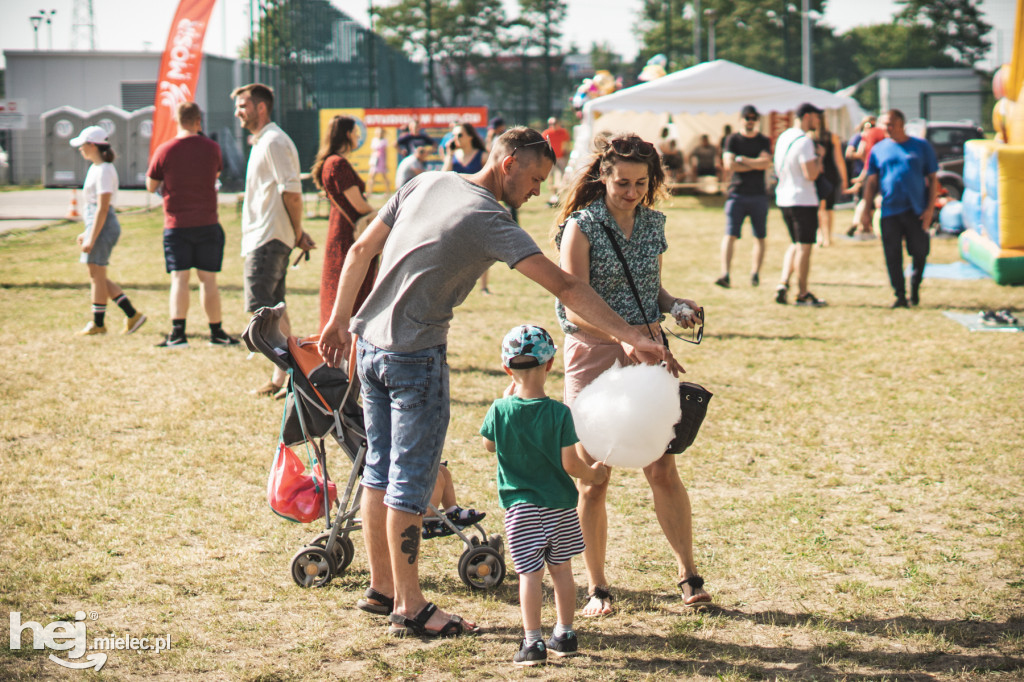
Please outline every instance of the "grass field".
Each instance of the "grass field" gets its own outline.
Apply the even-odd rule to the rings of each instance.
[[[674,563],[654,516],[649,491],[639,471],[614,471],[610,495],[609,577],[618,598],[614,617],[575,623],[586,655],[526,673],[509,664],[521,636],[515,574],[486,595],[471,593],[456,576],[461,544],[448,537],[423,544],[421,575],[427,596],[484,626],[481,637],[428,643],[388,639],[384,622],[353,608],[369,579],[360,535],[350,569],[322,589],[300,590],[289,576],[290,557],[320,529],[288,523],[269,512],[264,482],[276,443],[281,404],[247,394],[269,376],[269,362],[239,349],[205,345],[205,318],[193,294],[189,350],[169,351],[152,347],[169,328],[159,212],[126,217],[110,274],[151,319],[135,336],[75,337],[89,318],[87,275],[76,257],[74,224],[0,237],[0,402],[3,406],[0,459],[0,603],[24,622],[70,620],[83,610],[89,636],[171,637],[170,651],[112,651],[101,672],[67,670],[33,646],[27,630],[20,649],[0,648],[0,679],[160,679],[175,680],[445,679],[1024,680],[1024,382],[1022,334],[969,332],[940,313],[1006,308],[1024,312],[1024,290],[982,281],[926,280],[919,309],[893,311],[879,243],[845,241],[814,253],[811,290],[831,304],[822,310],[778,306],[771,296],[786,243],[779,213],[770,213],[768,255],[760,289],[747,285],[750,237],[739,241],[730,291],[715,287],[722,220],[721,199],[676,198],[667,204],[669,241],[664,278],[668,291],[695,299],[707,308],[706,340],[698,347],[672,342],[689,376],[716,393],[703,431],[678,464],[693,503],[696,558],[716,605],[696,612],[683,607],[674,583]],[[499,340],[512,325],[530,321],[556,329],[551,298],[506,267],[493,268],[490,298],[475,292],[456,314],[450,337],[453,409],[446,450],[462,505],[488,510],[487,531],[501,531],[492,457],[480,447],[477,430],[487,407],[506,385],[499,367]],[[222,208],[228,243],[222,280],[226,329],[237,335],[244,327],[237,215]],[[297,334],[315,333],[320,253],[289,275],[289,307]],[[524,225],[546,246],[553,212],[536,199],[522,211]],[[933,240],[931,262],[956,261],[954,240]],[[327,221],[307,220],[307,229],[322,243]],[[555,623],[549,590],[543,612],[546,631]],[[549,392],[559,396],[562,376],[557,362]],[[112,305],[107,319],[120,326],[122,314]]]

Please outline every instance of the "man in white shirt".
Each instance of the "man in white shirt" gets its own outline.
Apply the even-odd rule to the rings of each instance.
[[[811,257],[818,227],[818,208],[819,200],[814,182],[822,171],[821,157],[824,151],[806,134],[820,126],[823,111],[810,103],[803,103],[797,108],[794,126],[781,134],[775,142],[774,167],[778,182],[776,189],[776,205],[780,208],[792,242],[785,255],[780,282],[776,289],[776,302],[786,305],[790,278],[796,270],[798,288],[797,305],[820,307],[828,303],[815,297],[808,289],[808,283]]]
[[[265,306],[273,306],[284,301],[288,258],[294,246],[308,252],[316,244],[301,227],[302,205],[299,159],[294,144],[281,128],[270,120],[273,103],[273,90],[267,86],[256,83],[237,88],[230,94],[235,103],[235,114],[242,126],[252,134],[252,145],[246,171],[246,186],[242,214],[242,254],[245,258],[244,283],[246,310],[251,313]],[[258,395],[277,395],[283,388],[287,374],[275,365],[271,381],[253,392]],[[290,334],[290,323],[286,311],[281,318],[281,331],[286,336]]]

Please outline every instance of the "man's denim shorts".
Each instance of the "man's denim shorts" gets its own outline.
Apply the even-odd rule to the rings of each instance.
[[[423,514],[428,507],[437,476],[450,415],[449,370],[446,360],[446,345],[405,353],[385,351],[359,338],[357,346],[357,370],[362,386],[364,422],[368,445],[362,481],[364,487],[385,491],[384,504],[390,508],[414,514]]]

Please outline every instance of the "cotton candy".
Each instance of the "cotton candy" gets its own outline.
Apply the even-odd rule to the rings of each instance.
[[[674,435],[674,426],[680,419],[678,381],[661,365],[640,365],[622,366],[616,365],[606,371],[579,393],[571,409],[577,433],[582,445],[592,457],[609,465],[634,468],[642,468],[655,461],[663,455]]]

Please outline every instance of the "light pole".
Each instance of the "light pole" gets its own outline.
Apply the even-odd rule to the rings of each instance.
[[[708,61],[714,61],[716,57],[715,52],[716,43],[715,38],[715,28],[716,10],[709,8],[704,10],[704,16],[707,17],[708,23]]]
[[[40,16],[45,18],[48,29],[48,49],[53,50],[52,31],[52,23],[53,17],[56,13],[56,9],[52,9],[47,12],[46,10],[40,10]]]
[[[701,61],[701,29],[700,25],[701,21],[700,16],[701,18],[700,0],[694,0],[693,7],[694,11],[693,20],[693,32],[694,54],[694,63],[698,65]]]
[[[43,20],[42,16],[38,15],[31,15],[29,19],[34,31],[34,49],[38,51],[38,31],[39,27]]]
[[[812,82],[811,38],[811,21],[809,9],[809,0],[802,0],[801,14],[802,32],[802,81],[804,85],[811,86]]]

